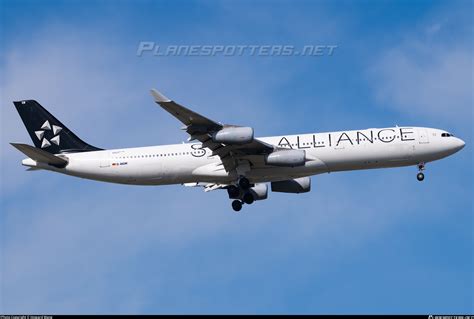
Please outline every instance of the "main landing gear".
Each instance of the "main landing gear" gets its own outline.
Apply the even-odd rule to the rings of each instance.
[[[239,178],[238,185],[239,185],[241,189],[246,190],[250,188],[250,184],[249,180],[245,177],[241,176],[243,177]]]
[[[234,200],[232,203],[232,208],[235,210],[233,211],[239,212],[242,208],[242,202],[239,200]]]
[[[419,165],[418,163],[418,169],[419,171],[417,175],[417,180],[421,182],[422,181],[424,180],[424,176],[425,177],[423,172],[421,172],[425,169],[425,165],[424,163],[420,163]]]
[[[233,201],[232,202],[232,207],[234,210],[234,211],[238,212],[241,210],[244,203],[249,205],[253,203],[255,201],[253,195],[249,193],[245,193],[241,201],[237,199]]]
[[[254,198],[252,194],[250,192],[246,192],[243,196],[242,198],[243,202],[250,205],[251,204],[254,202]]]
[[[232,185],[227,188],[229,198],[236,198],[232,203],[232,207],[237,213],[241,210],[244,203],[249,205],[253,203],[255,199],[253,195],[249,190],[251,186],[252,186],[247,178],[242,176],[238,179],[237,185]]]

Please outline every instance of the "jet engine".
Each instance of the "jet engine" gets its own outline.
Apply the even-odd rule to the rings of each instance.
[[[249,191],[253,196],[254,198],[254,200],[262,200],[267,199],[268,193],[268,188],[267,184],[263,183],[258,183],[254,185],[256,186],[250,188]]]
[[[240,127],[233,126],[229,127],[225,127],[212,135],[212,140],[217,143],[230,144],[243,144],[250,143],[254,137],[254,133],[253,128],[249,127]]]
[[[305,150],[279,150],[265,156],[265,160],[266,164],[276,166],[290,167],[301,166],[305,164]]]
[[[310,177],[303,177],[301,178],[300,178],[289,180],[274,182],[271,183],[271,189],[273,192],[294,193],[302,193],[309,192],[311,189],[311,181]]]

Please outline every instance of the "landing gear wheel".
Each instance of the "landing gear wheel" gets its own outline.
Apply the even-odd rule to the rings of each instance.
[[[254,198],[252,194],[250,192],[246,192],[248,193],[245,193],[242,199],[244,203],[248,204],[252,204],[254,202]]]
[[[242,189],[246,189],[250,188],[250,184],[249,180],[245,177],[241,177],[238,182],[239,185]]]
[[[420,171],[417,175],[417,180],[419,181],[423,181],[424,179],[424,174],[421,172]]]
[[[425,163],[419,163],[418,165],[418,169],[421,173],[424,169],[425,171]]]
[[[233,210],[237,212],[241,210],[242,208],[242,202],[239,200],[235,200],[232,202],[232,206]]]
[[[230,185],[227,190],[228,192],[229,198],[238,198],[240,194],[240,190],[237,186],[233,185]]]

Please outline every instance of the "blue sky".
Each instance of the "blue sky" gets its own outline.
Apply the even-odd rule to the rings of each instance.
[[[1,171],[1,242],[0,313],[470,313],[474,312],[472,124],[473,118],[472,1],[107,1],[4,1],[0,1]],[[19,164],[23,156],[7,142],[31,142],[11,101],[34,97],[87,142],[107,148],[178,143],[186,139],[179,123],[153,103],[148,91],[152,87],[217,121],[254,126],[257,136],[390,126],[397,124],[445,128],[465,140],[467,146],[458,154],[427,166],[425,182],[416,182],[416,167],[328,174],[312,177],[313,192],[301,195],[271,193],[268,200],[245,208],[243,214],[234,214],[225,193],[178,187],[134,187],[100,183],[44,172],[28,172]],[[135,54],[140,41],[153,41],[161,45],[251,44],[290,45],[337,45],[334,55],[315,57],[224,57],[159,57]]]

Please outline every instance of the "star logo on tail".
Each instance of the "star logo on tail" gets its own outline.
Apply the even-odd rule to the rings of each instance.
[[[41,140],[41,148],[46,148],[52,145],[51,144],[51,143],[56,144],[58,147],[60,144],[60,136],[59,134],[62,129],[62,127],[55,125],[50,125],[49,121],[47,120],[46,120],[41,127],[40,130],[35,131],[35,134],[40,142]],[[49,140],[45,137],[46,133],[46,132],[50,132],[53,134],[46,134],[48,135],[52,135],[52,136]]]

